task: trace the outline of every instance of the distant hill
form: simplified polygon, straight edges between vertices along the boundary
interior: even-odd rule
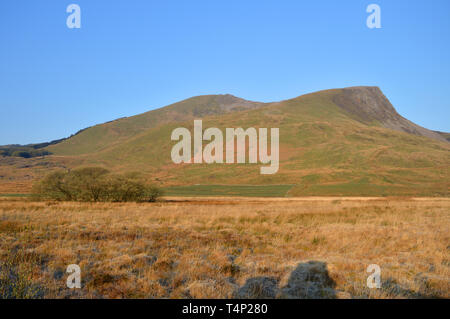
[[[449,133],[431,131],[413,123],[398,114],[389,101],[377,87],[352,87],[317,92],[284,101],[269,103],[250,102],[230,95],[211,95],[194,97],[156,110],[94,126],[60,142],[43,148],[53,154],[42,159],[56,164],[51,167],[74,167],[84,165],[100,165],[118,171],[139,171],[148,177],[149,181],[165,186],[202,184],[219,185],[291,185],[287,196],[324,195],[359,195],[363,196],[406,195],[450,196],[450,152]],[[259,175],[260,164],[192,164],[174,165],[169,154],[173,145],[170,135],[173,129],[180,126],[192,129],[194,119],[203,119],[203,127],[217,127],[223,129],[227,127],[278,127],[280,131],[280,169],[276,175]],[[29,175],[38,176],[46,170],[42,170]]]
[[[252,102],[241,99],[228,94],[226,95],[209,95],[194,97],[170,105],[162,108],[131,117],[127,117],[94,126],[86,129],[61,143],[48,148],[52,153],[63,155],[76,155],[97,152],[105,149],[113,145],[117,145],[150,129],[158,127],[165,124],[181,122],[189,120],[202,118],[213,115],[219,115],[227,113],[247,110],[256,108],[264,105],[264,103]]]

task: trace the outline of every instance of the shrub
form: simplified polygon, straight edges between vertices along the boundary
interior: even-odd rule
[[[143,201],[146,189],[145,185],[140,182],[125,178],[126,177],[116,175],[112,175],[107,177],[103,182],[104,198],[102,198],[106,201],[120,202],[139,201]]]
[[[67,173],[61,172],[55,172],[48,175],[41,180],[37,184],[33,185],[33,193],[38,196],[43,198],[66,201],[74,200],[75,193],[70,182],[70,178]]]
[[[39,198],[66,201],[89,201],[96,202],[100,201],[107,202],[127,202],[134,201],[139,202],[146,201],[153,202],[162,196],[162,191],[158,188],[154,186],[148,186],[134,174],[123,175],[113,174],[104,168],[96,167],[88,167],[66,172],[55,172],[48,175],[40,181],[34,187],[34,192]]]
[[[162,189],[159,188],[154,186],[150,186],[148,187],[147,188],[145,194],[146,201],[150,202],[154,202],[163,195],[163,193]]]
[[[17,149],[16,151],[13,147],[13,149],[2,149],[0,153],[4,156],[9,156],[16,157],[29,158],[41,156],[50,155],[51,153],[47,151],[43,150],[36,150],[32,148]]]
[[[73,199],[81,201],[100,201],[106,197],[105,190],[106,192],[105,182],[104,180],[106,175],[109,174],[109,170],[99,167],[85,167],[87,168],[82,168],[71,171],[67,173],[68,179],[67,183],[69,187],[73,193]]]
[[[11,154],[13,155],[11,156],[16,157],[31,158],[32,156],[31,152],[25,151],[16,151]]]

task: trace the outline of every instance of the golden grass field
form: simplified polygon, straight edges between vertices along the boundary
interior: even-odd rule
[[[220,198],[197,199],[187,198],[171,198],[159,203],[81,203],[35,202],[17,198],[0,198],[0,231],[1,289],[2,297],[67,298],[296,298],[450,298],[450,198],[300,198],[296,199]],[[78,264],[81,268],[82,289],[68,289],[66,285],[68,264]],[[365,269],[371,264],[378,264],[381,268],[382,288],[370,290],[366,285],[368,274]]]

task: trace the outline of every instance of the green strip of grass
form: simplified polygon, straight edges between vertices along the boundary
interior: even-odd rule
[[[31,196],[31,194],[0,194],[0,197],[27,197]]]
[[[254,197],[285,197],[287,193],[294,185],[260,185],[256,186],[250,185],[189,185],[187,186],[176,186],[164,188],[164,192],[166,196],[194,196],[231,196]]]

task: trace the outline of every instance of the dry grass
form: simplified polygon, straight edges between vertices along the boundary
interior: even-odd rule
[[[176,201],[151,204],[65,203],[27,202],[22,200],[0,199],[0,242],[1,280],[3,295],[8,297],[83,298],[217,298],[247,297],[290,298],[308,297],[319,298],[396,298],[450,297],[450,241],[449,235],[450,199],[352,199],[259,200],[254,199],[219,199]],[[66,266],[76,263],[82,268],[82,289],[66,289]],[[366,287],[368,264],[377,264],[381,267],[382,289],[370,289]],[[13,284],[20,292],[9,289]]]

